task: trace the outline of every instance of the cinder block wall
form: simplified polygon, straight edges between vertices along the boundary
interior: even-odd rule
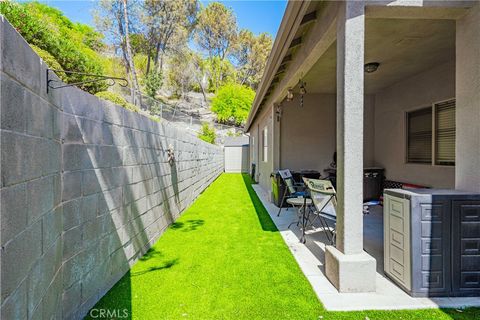
[[[46,66],[5,19],[0,16],[1,174],[1,257],[1,319],[80,319],[93,306],[166,229],[223,170],[223,150],[219,147],[208,144],[169,124],[157,123],[74,88],[65,88],[46,92]],[[167,160],[167,147],[173,144],[176,161],[171,165]]]

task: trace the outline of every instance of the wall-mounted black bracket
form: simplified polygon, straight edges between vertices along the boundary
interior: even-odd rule
[[[67,87],[83,85],[83,84],[96,82],[101,81],[106,81],[107,85],[111,86],[115,85],[118,80],[118,84],[123,87],[128,87],[128,81],[124,78],[117,77],[86,73],[70,71],[61,70],[53,69],[46,69],[47,91],[47,95],[49,92],[49,90],[53,90]],[[63,82],[51,77],[51,72],[61,72],[65,74],[75,74],[87,76],[94,78],[85,81],[73,83],[66,84]],[[60,85],[56,85],[56,83]]]

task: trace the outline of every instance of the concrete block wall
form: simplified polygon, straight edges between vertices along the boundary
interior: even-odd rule
[[[0,128],[1,152],[0,210],[1,238],[0,260],[1,268],[1,319],[80,319],[113,286],[159,237],[165,230],[223,170],[223,150],[169,124],[158,123],[72,87],[46,92],[46,66],[8,22],[0,16],[0,68],[1,124]],[[167,147],[174,146],[175,162],[171,165],[167,160]]]

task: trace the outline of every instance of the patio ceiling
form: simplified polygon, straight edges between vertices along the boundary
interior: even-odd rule
[[[366,19],[365,62],[379,62],[380,66],[376,72],[369,74],[365,74],[365,89],[368,94],[375,93],[401,80],[419,73],[439,64],[455,59],[455,20],[395,19]],[[304,77],[309,93],[336,93],[336,41],[331,46]]]

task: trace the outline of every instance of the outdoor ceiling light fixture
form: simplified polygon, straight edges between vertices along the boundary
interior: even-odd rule
[[[371,73],[375,72],[378,68],[380,64],[381,63],[376,62],[372,62],[364,65],[364,71],[367,73]]]
[[[288,101],[292,101],[294,96],[293,93],[292,87],[291,89],[290,87],[287,91],[286,100]]]

